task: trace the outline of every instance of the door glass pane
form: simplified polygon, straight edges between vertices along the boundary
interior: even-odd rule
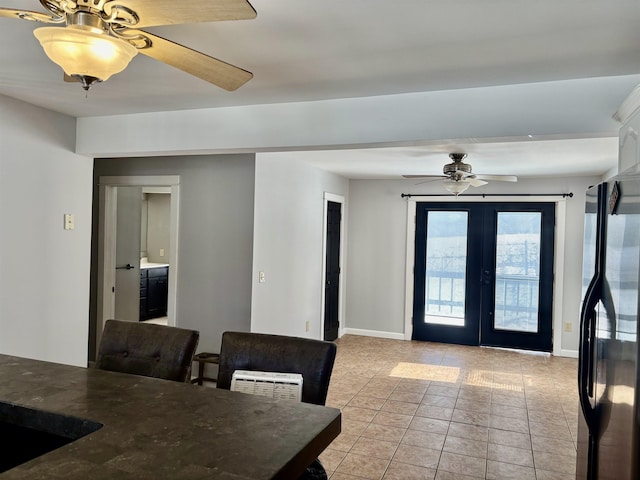
[[[538,333],[538,306],[540,274],[541,212],[498,212],[496,255],[494,329],[507,330]]]
[[[468,213],[463,211],[429,211],[427,219],[426,257],[425,302],[425,323],[429,323],[453,326],[464,326],[466,270],[467,256],[467,233]]]

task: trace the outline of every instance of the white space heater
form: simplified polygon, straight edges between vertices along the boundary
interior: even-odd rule
[[[264,396],[279,399],[283,399],[301,401],[303,379],[301,374],[255,371],[237,370],[232,374],[231,390],[256,395]]]

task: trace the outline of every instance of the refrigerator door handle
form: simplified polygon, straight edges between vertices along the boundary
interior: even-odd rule
[[[590,370],[592,366],[595,344],[595,335],[596,307],[600,299],[600,295],[602,283],[601,276],[597,274],[592,280],[586,292],[580,319],[580,340],[579,349],[578,384],[580,405],[587,425],[591,432],[595,434],[595,428],[597,424],[595,416],[595,407],[592,403],[593,387],[593,374]]]

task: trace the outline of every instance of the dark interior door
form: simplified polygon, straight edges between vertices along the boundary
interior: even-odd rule
[[[325,273],[325,302],[324,325],[324,340],[331,341],[337,339],[339,326],[339,293],[340,271],[340,247],[341,225],[341,204],[336,202],[329,201],[327,208],[327,227],[326,250]]]
[[[472,345],[486,345],[550,351],[552,346],[553,251],[555,219],[555,207],[553,203],[426,202],[417,204],[414,283],[413,339]]]

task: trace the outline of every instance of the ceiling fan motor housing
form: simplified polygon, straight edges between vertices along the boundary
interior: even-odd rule
[[[448,156],[454,161],[451,163],[445,164],[443,168],[443,173],[450,176],[455,179],[455,177],[462,177],[462,175],[456,173],[459,172],[463,172],[467,174],[472,174],[472,166],[463,162],[463,160],[468,155],[460,153],[453,153]]]

